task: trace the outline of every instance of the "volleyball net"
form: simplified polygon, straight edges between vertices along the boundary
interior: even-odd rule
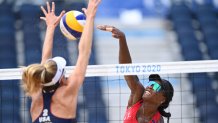
[[[128,100],[130,94],[130,90],[127,85],[126,81],[124,79],[124,75],[138,75],[140,82],[145,85],[148,81],[148,76],[153,73],[158,74],[163,78],[170,81],[174,87],[174,96],[172,101],[166,111],[171,112],[172,116],[170,119],[170,123],[212,123],[213,119],[215,122],[218,113],[217,106],[217,100],[218,84],[216,75],[218,71],[218,60],[205,60],[203,61],[193,61],[171,62],[149,63],[118,64],[104,65],[89,65],[87,69],[86,78],[78,97],[78,111],[77,115],[78,119],[78,123],[122,123]],[[0,99],[0,122],[12,121],[26,123],[30,123],[29,110],[29,106],[30,104],[27,97],[22,94],[19,81],[21,78],[23,68],[14,68],[10,69],[0,69],[0,92],[1,90]],[[66,77],[74,70],[74,66],[66,66]],[[19,94],[18,92],[13,90],[19,90]]]

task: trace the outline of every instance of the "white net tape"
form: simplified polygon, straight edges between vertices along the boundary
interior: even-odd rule
[[[201,61],[190,61],[170,62],[150,63],[141,63],[125,64],[121,64],[101,65],[89,65],[87,69],[86,77],[99,76],[110,76],[131,75],[146,75],[154,73],[161,74],[167,74],[186,73],[190,73],[211,72],[218,72],[218,60],[203,60]],[[12,80],[21,79],[22,72],[22,68],[14,68],[12,69],[0,69],[0,80]],[[66,69],[66,76],[68,77],[71,72],[76,67],[72,66],[67,66]]]

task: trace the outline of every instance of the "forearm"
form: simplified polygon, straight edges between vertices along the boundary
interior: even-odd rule
[[[85,76],[86,69],[88,64],[91,52],[92,43],[93,33],[94,22],[94,18],[87,18],[85,26],[80,40],[79,43],[78,49],[79,51],[78,59],[76,65],[75,73],[76,75],[81,77],[82,79],[83,77],[84,76]]]
[[[119,38],[119,63],[123,64],[128,63],[132,63],[132,61],[128,47],[126,40],[126,38],[124,34],[122,34],[124,35]],[[138,87],[141,87],[139,80],[137,76],[135,75],[125,75],[124,77],[127,82],[127,83],[129,87],[133,93],[141,92],[141,88],[138,90]]]
[[[91,52],[92,42],[93,37],[94,19],[96,14],[97,8],[101,0],[89,0],[88,6],[87,9],[83,8],[83,10],[86,15],[86,23],[84,27],[82,35],[80,39],[78,47],[79,53],[77,62],[74,70],[70,75],[67,80],[69,82],[68,86],[70,91],[70,94],[75,93],[72,95],[78,95],[79,89],[83,83],[85,75]]]
[[[70,82],[69,86],[72,87],[77,87],[75,88],[79,89],[83,83],[85,74],[86,73],[86,69],[89,61],[89,56],[90,58],[92,44],[93,32],[94,22],[94,18],[87,18],[86,21],[82,35],[80,39],[78,48],[79,52],[78,59],[74,70],[71,75],[70,75],[68,80],[70,81],[74,81],[72,82],[74,83]],[[74,89],[74,92],[78,92],[79,91]]]
[[[48,59],[52,57],[53,43],[53,39],[54,35],[55,27],[47,27],[46,32],[45,39],[43,44],[42,55],[42,63],[43,63]]]
[[[83,57],[87,60],[88,60],[90,55],[91,51],[93,36],[94,19],[93,17],[92,17],[91,17],[87,19],[85,27],[80,40],[78,48],[79,52],[79,55],[83,56],[87,56],[88,57]]]
[[[126,40],[125,34],[124,37],[123,35],[120,39],[119,37],[119,44],[120,42],[119,47],[119,63],[132,63],[132,62],[130,54]]]

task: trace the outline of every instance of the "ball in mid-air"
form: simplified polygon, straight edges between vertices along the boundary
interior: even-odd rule
[[[60,23],[60,29],[63,35],[69,39],[70,40],[75,40],[80,38],[82,34],[83,30],[86,20],[86,19],[85,15],[81,12],[75,10],[71,10],[73,11],[70,11],[64,14],[65,15],[61,18]]]

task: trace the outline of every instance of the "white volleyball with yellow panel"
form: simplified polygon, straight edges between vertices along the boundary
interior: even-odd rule
[[[60,24],[60,29],[63,35],[69,39],[70,40],[75,40],[80,38],[82,34],[84,26],[86,22],[86,18],[84,14],[81,12],[75,10],[71,10],[73,11],[70,11],[66,13],[65,14],[61,19]]]

